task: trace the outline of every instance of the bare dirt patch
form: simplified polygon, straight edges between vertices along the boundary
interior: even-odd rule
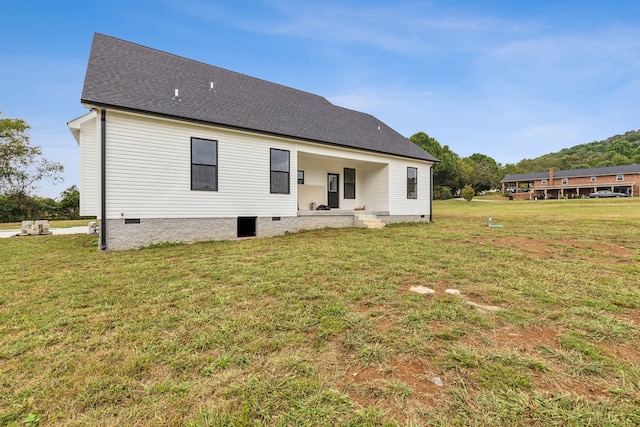
[[[640,310],[636,309],[634,310],[630,310],[627,314],[626,316],[635,323],[640,325]]]
[[[348,394],[351,400],[363,407],[375,406],[394,416],[395,420],[406,421],[417,418],[415,412],[418,408],[427,409],[434,409],[442,405],[449,397],[445,392],[448,380],[444,379],[444,386],[438,386],[430,379],[440,375],[438,366],[431,366],[426,359],[395,359],[384,366],[355,367],[347,372],[343,380],[343,391]]]
[[[558,347],[557,338],[559,334],[557,330],[550,328],[533,327],[529,328],[525,328],[509,326],[501,329],[496,330],[490,335],[486,337],[500,348],[513,349],[529,353],[533,353],[536,347],[543,346],[554,347]]]
[[[607,397],[606,385],[596,381],[588,382],[581,382],[569,380],[565,380],[559,381],[557,378],[550,381],[541,383],[537,381],[539,387],[550,392],[559,393],[570,393],[579,396],[585,397],[591,400],[599,400]]]
[[[441,393],[444,388],[436,385],[430,378],[438,376],[438,367],[431,366],[422,359],[398,359],[385,366],[380,366],[356,367],[347,373],[345,380],[345,385],[356,384],[373,383],[382,380],[389,382],[392,380],[400,381],[409,386],[412,392],[425,395]]]
[[[558,252],[559,249],[563,249],[576,251],[581,251],[585,253],[593,252],[594,254],[607,254],[607,262],[610,262],[612,256],[617,258],[621,261],[623,259],[630,259],[637,255],[636,251],[627,248],[612,244],[597,244],[574,241],[570,242],[547,239],[536,239],[510,236],[506,237],[478,238],[479,241],[488,242],[504,247],[514,247],[539,258],[544,258]]]
[[[640,363],[640,350],[636,347],[631,347],[626,345],[605,343],[600,345],[605,351],[605,352],[615,357],[616,359],[626,361],[631,363],[636,364]]]

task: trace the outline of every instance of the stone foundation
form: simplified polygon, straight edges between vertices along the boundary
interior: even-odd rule
[[[351,215],[344,215],[340,216],[311,216],[289,217],[282,217],[278,220],[271,217],[259,217],[257,220],[257,237],[270,237],[284,234],[287,232],[297,232],[303,230],[311,230],[325,228],[342,228],[354,226],[354,217]]]
[[[168,242],[175,242],[192,243],[200,241],[238,239],[238,222],[236,216],[226,218],[188,218],[172,219],[152,218],[130,219],[114,219],[106,221],[107,250],[121,250],[136,249],[153,244]],[[255,237],[270,237],[292,232],[325,228],[345,228],[354,226],[354,217],[352,213],[345,214],[335,211],[327,215],[304,215],[293,217],[257,217],[255,225]],[[378,215],[378,219],[386,223],[409,222],[428,222],[428,218],[422,218],[418,215],[410,216],[400,216]]]
[[[115,219],[106,221],[107,250],[118,250],[135,249],[152,244],[167,242],[176,242],[193,243],[198,241],[217,240],[227,240],[236,238],[237,221],[235,217],[229,218],[202,218],[172,219],[142,218],[138,224],[134,222],[138,220]]]
[[[378,216],[378,219],[387,224],[393,223],[414,222],[429,222],[429,218],[426,214],[423,218],[419,215],[387,215],[385,216]]]

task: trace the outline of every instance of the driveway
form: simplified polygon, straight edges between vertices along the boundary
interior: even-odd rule
[[[88,230],[88,226],[75,226],[77,227],[59,228],[51,228],[50,230],[54,235],[71,234],[87,234]],[[15,230],[0,230],[0,238],[7,238],[15,236],[21,232],[20,228]]]

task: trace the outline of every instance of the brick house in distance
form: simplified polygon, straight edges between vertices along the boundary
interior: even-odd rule
[[[518,190],[513,195],[513,199],[528,200],[551,198],[555,199],[562,198],[581,198],[599,190],[609,190],[624,193],[631,197],[640,197],[640,164],[619,166],[555,171],[552,167],[548,172],[542,172],[523,174],[509,174],[501,180],[503,193],[507,188],[513,188]]]

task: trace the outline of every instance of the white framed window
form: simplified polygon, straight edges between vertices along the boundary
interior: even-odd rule
[[[413,167],[407,167],[407,199],[417,199],[417,168]]]
[[[568,180],[567,178],[563,178],[562,181],[562,185],[566,185],[568,184]]]
[[[616,178],[617,181],[623,181],[624,179],[624,175],[622,174],[618,174]]]
[[[344,196],[344,199],[356,199],[356,190],[355,186],[356,184],[356,170],[352,168],[344,168],[344,188],[343,192]]]
[[[210,191],[218,191],[217,141],[191,137],[191,190]]]
[[[597,181],[597,177],[595,176],[591,176],[591,182],[595,182]]]
[[[270,152],[271,154],[270,192],[274,194],[290,194],[289,181],[290,159],[290,154],[289,150],[284,150],[271,148]]]
[[[541,184],[547,184],[547,179],[542,179],[541,182]]]

